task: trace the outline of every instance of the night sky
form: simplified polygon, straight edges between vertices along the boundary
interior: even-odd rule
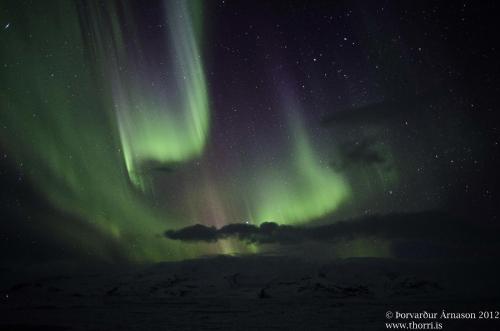
[[[498,5],[493,1],[199,1],[2,1],[0,8],[0,239],[2,258],[18,261],[79,257],[110,261],[151,261],[174,260],[220,253],[253,253],[282,250],[278,239],[247,239],[245,232],[265,223],[294,230],[294,241],[309,227],[325,227],[333,237],[349,232],[329,253],[338,256],[394,256],[395,231],[407,225],[428,242],[441,243],[442,237],[426,234],[442,227],[462,234],[480,227],[498,226],[498,179],[500,139],[497,98],[500,93],[497,32]],[[202,223],[201,231],[234,223],[246,226],[223,238],[177,240],[164,232]],[[473,244],[482,240],[479,233]],[[351,226],[335,228],[338,223]]]

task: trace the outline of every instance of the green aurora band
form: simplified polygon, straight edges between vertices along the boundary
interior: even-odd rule
[[[289,125],[292,142],[289,159],[276,171],[270,170],[263,170],[259,176],[260,180],[255,188],[255,194],[251,219],[256,223],[273,220],[285,224],[293,224],[300,223],[324,216],[334,211],[350,194],[350,189],[345,179],[339,174],[333,171],[329,164],[322,164],[310,142],[308,136],[298,112],[299,107],[294,105],[285,108],[294,110],[289,117]]]
[[[157,92],[154,87],[141,88],[148,77],[134,84],[133,77],[127,77],[122,72],[124,67],[134,67],[122,44],[117,46],[116,54],[120,54],[116,62],[106,67],[112,67],[113,95],[117,109],[117,119],[125,161],[132,182],[144,189],[147,176],[147,166],[149,162],[164,164],[181,162],[200,155],[206,142],[209,128],[209,113],[207,89],[197,40],[200,36],[200,31],[195,31],[194,26],[200,26],[200,22],[193,22],[194,17],[200,17],[201,6],[195,6],[196,14],[191,16],[187,2],[183,1],[171,2],[166,9],[172,46],[170,67],[175,69],[175,94],[164,91]],[[120,40],[122,31],[113,31],[113,40]],[[151,94],[151,90],[158,93]],[[99,28],[96,33],[103,30]]]

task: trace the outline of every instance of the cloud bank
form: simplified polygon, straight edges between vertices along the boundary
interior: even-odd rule
[[[265,222],[258,226],[250,224],[238,223],[226,225],[218,229],[214,227],[198,224],[175,230],[169,230],[164,233],[165,237],[173,240],[215,242],[222,239],[234,238],[248,243],[269,244],[295,244],[307,241],[333,243],[342,240],[349,240],[362,237],[370,237],[391,240],[413,240],[434,242],[439,243],[470,244],[482,242],[494,242],[499,229],[497,225],[485,224],[452,216],[448,214],[437,212],[423,212],[410,214],[394,214],[379,216],[371,216],[314,227],[284,225],[273,222]]]

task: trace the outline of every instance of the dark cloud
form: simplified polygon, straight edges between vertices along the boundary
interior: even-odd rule
[[[140,165],[140,171],[144,173],[158,172],[163,173],[171,173],[176,171],[179,166],[179,164],[175,162],[162,162],[155,160],[150,159],[148,160],[142,161]]]
[[[366,139],[365,140],[357,141],[353,143],[347,143],[343,144],[340,148],[340,156],[341,161],[337,164],[333,164],[338,168],[345,169],[355,166],[379,165],[386,164],[388,161],[385,155],[383,150],[377,146],[373,139],[370,140]]]
[[[218,229],[198,224],[177,230],[170,230],[165,232],[165,236],[170,239],[189,241],[206,241],[211,242],[228,238],[236,238],[242,241],[253,243],[268,244],[272,243],[279,244],[294,244],[307,241],[320,242],[336,242],[340,240],[348,240],[357,238],[370,237],[389,240],[424,241],[438,243],[471,244],[482,242],[494,242],[499,229],[497,225],[487,225],[438,212],[424,212],[409,214],[393,214],[381,216],[372,216],[315,227],[282,225],[272,222],[263,223],[259,226],[248,224],[230,224]]]
[[[425,110],[428,105],[438,101],[444,97],[449,96],[449,92],[443,86],[431,88],[421,93],[416,93],[405,90],[395,90],[393,94],[382,101],[358,107],[351,107],[334,113],[323,120],[324,126],[366,123],[380,123],[392,118],[410,114],[418,115],[423,110]]]
[[[214,227],[210,227],[198,224],[192,226],[186,227],[179,230],[169,230],[165,232],[165,236],[170,239],[188,241],[200,241],[213,242],[218,240],[220,236],[219,237],[218,230]]]
[[[300,228],[296,228],[271,222],[265,222],[259,226],[243,223],[237,223],[225,225],[219,229],[199,224],[193,225],[177,230],[169,230],[165,232],[165,236],[169,239],[187,241],[198,241],[213,242],[222,239],[233,237],[243,241],[257,243],[294,243],[302,240],[300,230]]]

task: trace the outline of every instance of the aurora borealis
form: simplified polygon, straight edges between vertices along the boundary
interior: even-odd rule
[[[472,82],[475,75],[460,71],[468,66],[458,62],[455,69],[442,65],[451,55],[447,45],[441,46],[427,33],[412,35],[410,26],[391,20],[380,23],[385,12],[373,4],[362,7],[345,4],[312,4],[307,12],[298,4],[265,4],[261,11],[244,2],[167,1],[58,1],[4,1],[0,7],[0,147],[3,157],[2,169],[12,169],[37,198],[52,207],[54,214],[29,217],[44,225],[39,236],[105,260],[113,260],[116,250],[125,260],[140,261],[176,260],[214,253],[245,253],[262,251],[261,246],[228,239],[213,243],[185,243],[163,237],[164,230],[197,224],[220,227],[233,223],[261,224],[267,221],[293,227],[333,223],[357,216],[442,209],[484,210],[489,220],[496,217],[490,202],[494,190],[483,181],[497,162],[487,151],[498,141],[481,115],[470,115],[470,108],[488,108],[488,97],[478,100],[475,89],[467,89],[463,77]],[[386,240],[361,237],[339,246],[337,256],[365,255],[389,256]],[[421,28],[432,31],[432,23]],[[459,204],[471,200],[472,207]]]
[[[128,46],[123,40],[135,31],[125,31],[118,20],[118,10],[113,3],[98,6],[91,3],[80,8],[68,3],[59,7],[62,12],[73,13],[65,16],[66,33],[58,35],[56,24],[43,22],[43,28],[35,25],[28,30],[58,36],[48,41],[36,35],[13,31],[10,37],[13,41],[9,51],[3,53],[8,63],[28,48],[30,55],[22,58],[24,70],[30,72],[43,71],[37,75],[45,76],[44,81],[35,82],[14,78],[16,85],[11,85],[13,90],[25,90],[30,87],[29,93],[34,95],[27,100],[21,95],[7,95],[3,117],[10,137],[24,129],[32,133],[15,142],[18,153],[16,162],[38,167],[30,173],[30,178],[50,201],[59,208],[83,218],[96,228],[117,241],[139,240],[131,256],[170,255],[173,243],[151,247],[146,237],[167,226],[179,224],[179,220],[169,220],[168,213],[160,214],[151,207],[129,183],[144,191],[150,188],[150,171],[157,167],[186,162],[201,155],[208,136],[210,111],[201,55],[198,44],[202,33],[196,30],[196,13],[189,12],[187,3],[181,1],[165,5],[165,18],[168,22],[168,32],[165,36],[165,54],[155,56],[165,63],[167,73],[157,72],[148,63],[148,56],[140,48],[140,41]],[[277,219],[285,223],[302,221],[331,212],[345,196],[346,184],[330,169],[319,164],[308,141],[307,134],[298,121],[289,128],[296,137],[290,147],[297,155],[291,160],[284,160],[292,166],[284,173],[263,169],[261,179],[254,184],[256,190],[249,197],[248,213],[238,215],[257,223],[269,219]],[[39,49],[62,46],[68,49],[64,55],[73,58],[69,64],[63,58],[52,55],[41,64]],[[86,14],[79,22],[87,24],[88,34],[82,34],[82,27],[77,25],[79,10]],[[76,84],[89,87],[76,90]],[[203,218],[189,221],[204,222]]]
[[[119,45],[114,53],[123,55],[124,59],[118,58],[115,63],[105,65],[112,68],[111,76],[113,95],[121,143],[126,164],[131,179],[135,184],[144,185],[142,175],[143,163],[154,162],[161,164],[172,162],[181,162],[200,155],[203,151],[209,128],[209,114],[207,90],[197,38],[201,38],[201,31],[196,31],[196,13],[192,14],[188,11],[188,3],[178,2],[164,9],[169,21],[170,53],[162,55],[173,78],[168,77],[166,73],[154,74],[154,68],[148,68],[148,59],[138,51],[130,51],[138,54],[127,54],[127,45]],[[110,40],[118,40],[123,38],[122,31],[113,31],[114,34]],[[103,57],[107,55],[105,49],[109,39],[102,46]],[[95,34],[99,34],[102,29],[98,26]],[[152,84],[144,89],[143,84]]]

